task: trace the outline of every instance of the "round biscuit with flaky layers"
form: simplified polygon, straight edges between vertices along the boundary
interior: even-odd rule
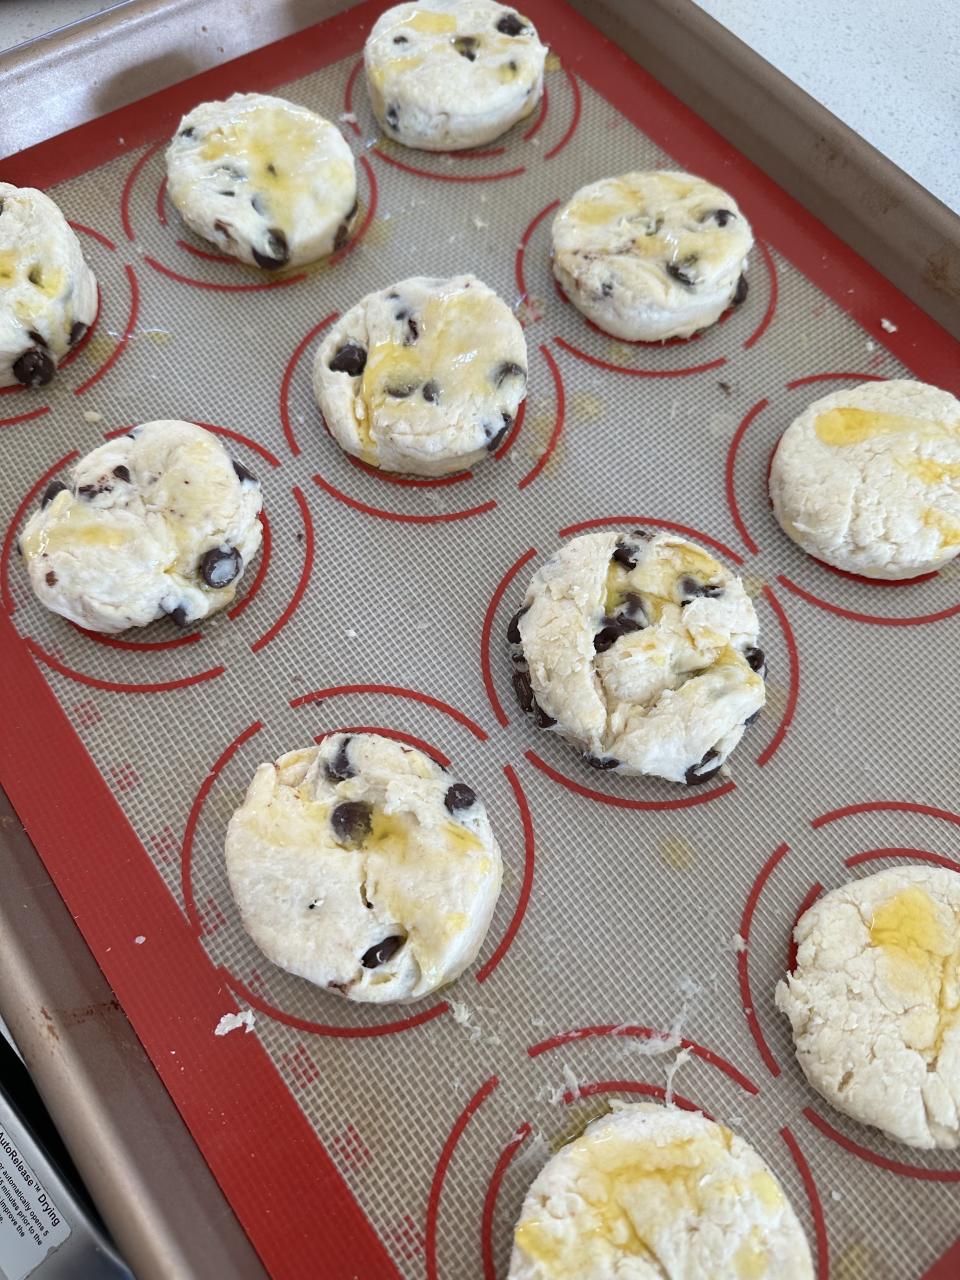
[[[960,401],[944,390],[916,381],[900,379],[848,387],[816,400],[792,422],[780,439],[771,468],[769,486],[774,512],[783,530],[809,554],[833,566],[868,577],[894,580],[914,577],[940,568],[960,553]]]
[[[604,179],[580,188],[555,216],[552,229],[552,262],[554,275],[573,304],[602,331],[629,341],[658,341],[673,337],[687,337],[715,323],[731,305],[741,303],[747,296],[746,266],[753,239],[751,226],[730,194],[699,177],[684,172],[647,170]]]
[[[700,1114],[651,1104],[615,1105],[611,1113],[592,1122],[580,1137],[564,1146],[543,1168],[529,1189],[516,1227],[508,1280],[745,1280],[814,1280],[810,1249],[794,1211],[775,1176],[755,1150],[738,1135]]]
[[[776,1003],[791,1021],[798,1060],[810,1084],[836,1108],[864,1124],[873,1125],[893,1139],[913,1147],[954,1149],[960,1146],[960,875],[946,868],[916,865],[896,867],[846,884],[826,894],[804,913],[793,932],[798,946],[796,970],[777,986]]]
[[[502,872],[501,856],[482,802],[468,785],[457,781],[422,751],[375,733],[329,735],[320,745],[293,752],[257,769],[243,803],[230,820],[225,847],[227,874],[245,929],[264,954],[279,967],[356,1002],[387,1003],[417,1000],[458,977],[475,958],[485,936],[499,894]]]
[[[184,116],[166,152],[168,194],[184,221],[195,232],[238,260],[270,271],[301,265],[326,256],[346,243],[358,211],[356,173],[352,152],[337,127],[307,108],[270,95],[236,93],[226,100],[201,103]]]
[[[593,767],[654,776],[690,785],[707,781],[717,773],[765,704],[765,658],[757,645],[759,620],[741,581],[704,549],[676,535],[635,530],[624,535],[614,531],[580,535],[569,540],[533,575],[521,608],[507,628],[514,664],[513,684],[522,709],[533,714],[540,728],[555,729],[575,745]]]
[[[385,471],[437,476],[474,466],[495,451],[515,419],[526,389],[527,351],[522,328],[508,306],[492,290],[472,275],[444,279],[414,277],[365,297],[341,317],[318,348],[313,367],[313,391],[333,438],[349,453]]]
[[[389,8],[376,22],[365,45],[364,60],[368,92],[375,116],[388,137],[409,147],[432,151],[467,149],[492,141],[535,110],[542,96],[546,52],[532,23],[509,7],[487,0],[421,0]]]
[[[51,381],[61,360],[80,341],[96,317],[98,301],[97,281],[84,259],[78,238],[53,200],[38,190],[0,182],[0,386],[42,387]]]
[[[245,569],[260,548],[262,495],[258,482],[246,468],[230,459],[219,437],[190,422],[163,420],[142,424],[127,435],[104,443],[76,463],[69,482],[52,481],[26,525],[18,543],[35,594],[48,609],[91,631],[114,633],[168,616],[182,627],[227,607],[232,602]]]

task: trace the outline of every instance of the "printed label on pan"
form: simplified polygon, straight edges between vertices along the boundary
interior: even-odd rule
[[[0,1126],[0,1275],[5,1280],[24,1280],[33,1273],[47,1255],[69,1237],[71,1228],[20,1151],[18,1145],[6,1130]]]

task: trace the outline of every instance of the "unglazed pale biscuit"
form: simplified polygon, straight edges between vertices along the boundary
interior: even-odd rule
[[[811,1085],[837,1108],[864,1124],[876,1126],[895,1140],[917,1148],[956,1148],[960,1143],[960,874],[945,868],[917,865],[893,868],[846,884],[820,898],[800,919],[793,934],[798,945],[796,970],[777,986],[776,1004],[791,1019],[798,1061]]]
[[[387,136],[407,146],[431,151],[464,149],[492,141],[535,110],[542,95],[546,52],[532,23],[510,8],[487,0],[423,0],[390,8],[375,24],[365,45],[364,59],[368,90],[373,111]]]
[[[41,191],[0,182],[0,386],[40,387],[50,382],[61,359],[80,341],[97,314],[96,278],[85,262],[78,239],[55,203]]]
[[[262,498],[258,482],[242,465],[232,462],[218,437],[189,422],[155,421],[140,425],[129,435],[105,443],[77,462],[69,486],[58,480],[48,486],[39,509],[29,518],[19,543],[35,594],[47,608],[90,630],[111,634],[168,615],[183,627],[227,606],[234,598],[244,570],[260,547]]]
[[[589,765],[630,774],[649,774],[692,785],[713,778],[765,703],[765,657],[757,645],[759,620],[740,580],[701,547],[674,535],[636,530],[631,533],[603,532],[573,537],[534,574],[520,610],[507,629],[515,664],[514,687],[523,710],[533,713],[540,727],[555,729],[580,749]]]
[[[226,837],[226,864],[231,887],[245,928],[259,948],[278,966],[354,1001],[381,1003],[416,1000],[455,979],[475,958],[488,927],[501,887],[501,856],[483,806],[475,793],[419,750],[373,733],[331,735],[320,744],[259,766],[244,801],[231,820]]]
[[[546,1164],[529,1189],[515,1230],[509,1280],[814,1280],[809,1245],[780,1184],[756,1151],[735,1133],[699,1114],[650,1104],[616,1105],[612,1113],[592,1122],[580,1137],[566,1145]]]
[[[589,319],[607,333],[632,341],[653,341],[688,336],[716,322],[731,304],[745,299],[747,256],[753,244],[753,231],[731,195],[696,176],[680,172],[650,170],[601,180],[579,189],[555,217],[552,231],[553,273],[574,305]]]
[[[345,244],[357,212],[357,190],[354,157],[337,127],[307,108],[263,94],[235,94],[225,101],[203,102],[183,117],[166,154],[169,196],[188,226],[225,252],[247,263],[271,270],[313,262]]]
[[[436,476],[475,465],[496,449],[515,418],[526,389],[527,355],[523,330],[509,308],[491,289],[471,275],[447,279],[411,278],[362,299],[339,320],[317,350],[313,372],[314,394],[333,437],[348,453],[384,470]]]
[[[948,392],[913,380],[890,380],[843,389],[815,401],[787,428],[780,440],[770,472],[770,492],[776,517],[786,533],[810,554],[838,568],[871,577],[890,579],[908,578],[939,568],[960,553],[960,402]]]

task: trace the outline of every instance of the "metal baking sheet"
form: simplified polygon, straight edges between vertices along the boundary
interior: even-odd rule
[[[906,1151],[829,1111],[804,1085],[771,995],[787,961],[790,927],[808,895],[897,855],[953,862],[955,767],[940,747],[952,711],[937,672],[958,605],[956,572],[890,590],[825,571],[784,540],[767,509],[764,473],[772,446],[799,406],[851,379],[915,375],[960,392],[958,344],[565,4],[525,6],[554,50],[542,112],[479,156],[421,156],[378,140],[358,73],[363,34],[383,4],[363,5],[328,24],[209,72],[7,163],[13,181],[41,172],[80,233],[103,294],[93,336],[50,389],[0,397],[4,446],[0,677],[8,721],[2,779],[63,896],[268,1270],[276,1276],[349,1276],[502,1276],[523,1191],[550,1150],[613,1096],[662,1096],[679,1047],[691,1050],[671,1079],[676,1097],[724,1119],[756,1145],[784,1181],[810,1237],[820,1275],[894,1277],[953,1274],[957,1157]],[[482,792],[505,853],[504,891],[478,964],[441,998],[394,1010],[356,1009],[271,968],[242,933],[221,863],[224,827],[257,762],[344,726],[372,726],[425,741]],[[771,669],[768,708],[721,778],[696,793],[594,773],[515,713],[502,635],[533,567],[575,529],[643,523],[691,531],[741,572],[757,603]],[[110,644],[76,631],[35,604],[12,550],[23,514],[46,482],[110,433],[159,415],[209,423],[263,480],[270,541],[237,606],[191,637],[157,626]],[[515,304],[528,332],[531,391],[517,432],[485,467],[447,484],[407,485],[354,467],[327,438],[309,392],[309,359],[327,324],[365,292],[412,273],[474,271]],[[693,169],[731,189],[757,231],[747,304],[713,330],[687,343],[631,346],[590,331],[553,288],[546,257],[553,205],[594,177],[664,163]],[[321,267],[269,280],[215,256],[180,225],[163,192],[162,146],[184,105],[234,89],[271,88],[343,122],[361,163],[362,228],[347,252]],[[221,1014],[253,1009],[253,1034],[213,1035]]]

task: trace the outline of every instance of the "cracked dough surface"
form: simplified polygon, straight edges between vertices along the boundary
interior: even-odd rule
[[[523,708],[536,714],[541,727],[555,727],[598,766],[693,783],[711,778],[740,740],[746,723],[765,705],[764,658],[757,646],[759,620],[740,580],[700,546],[668,533],[650,534],[642,530],[622,534],[615,531],[585,534],[571,539],[534,574],[510,631],[515,665],[514,686]]]
[[[526,389],[527,355],[523,330],[508,306],[491,289],[470,274],[446,279],[412,278],[365,297],[342,317],[319,346],[313,368],[314,395],[334,438],[348,453],[384,470],[438,476],[471,467],[496,450],[515,419]]]
[[[264,94],[235,94],[226,100],[201,103],[183,118],[166,152],[169,196],[186,224],[195,232],[239,260],[271,270],[308,263],[325,256],[345,244],[357,212],[357,186],[353,154],[336,126],[305,107]]]
[[[79,342],[96,316],[98,301],[96,278],[85,262],[79,241],[56,204],[44,192],[0,182],[0,386],[43,386],[51,380],[61,359]]]
[[[808,1245],[795,1214],[776,1178],[755,1150],[728,1129],[696,1113],[650,1104],[616,1105],[613,1111],[590,1124],[581,1137],[563,1147],[545,1166],[530,1187],[516,1227],[508,1280],[766,1280],[812,1280],[814,1272]]]
[[[474,960],[484,938],[499,894],[502,870],[500,853],[481,800],[422,752],[377,734],[333,734],[317,746],[289,753],[257,769],[244,801],[231,820],[226,837],[226,867],[245,928],[259,948],[278,966],[354,1001],[379,1003],[416,1000],[452,981]]]
[[[132,434],[108,441],[77,462],[69,483],[52,482],[25,527],[19,542],[33,590],[45,607],[85,628],[112,634],[170,614],[180,626],[201,619],[233,602],[243,571],[260,547],[262,498],[259,483],[246,469],[232,462],[218,436],[184,421],[154,421],[137,426]]]
[[[941,567],[960,552],[960,402],[946,391],[912,380],[890,380],[846,388],[814,401],[786,430],[780,440],[770,473],[770,492],[776,517],[786,534],[810,554],[838,568],[866,576],[889,579],[909,578]]]
[[[716,322],[732,303],[746,297],[745,269],[754,238],[750,225],[729,193],[693,175],[674,171],[631,172],[584,186],[557,213],[552,228],[553,273],[571,301],[590,320],[607,333],[632,341],[653,341],[690,335]]]
[[[834,1106],[864,1124],[875,1126],[897,1141],[919,1148],[956,1148],[960,1143],[960,875],[946,868],[918,865],[897,867],[849,883],[823,896],[802,916],[795,929],[798,952],[796,970],[777,986],[776,1005],[790,1018],[799,1062],[810,1084]]]
[[[387,136],[409,147],[435,151],[464,149],[492,141],[535,110],[542,95],[546,52],[532,23],[514,10],[488,0],[423,0],[392,7],[377,20],[365,45],[364,58],[368,91],[373,112]]]

